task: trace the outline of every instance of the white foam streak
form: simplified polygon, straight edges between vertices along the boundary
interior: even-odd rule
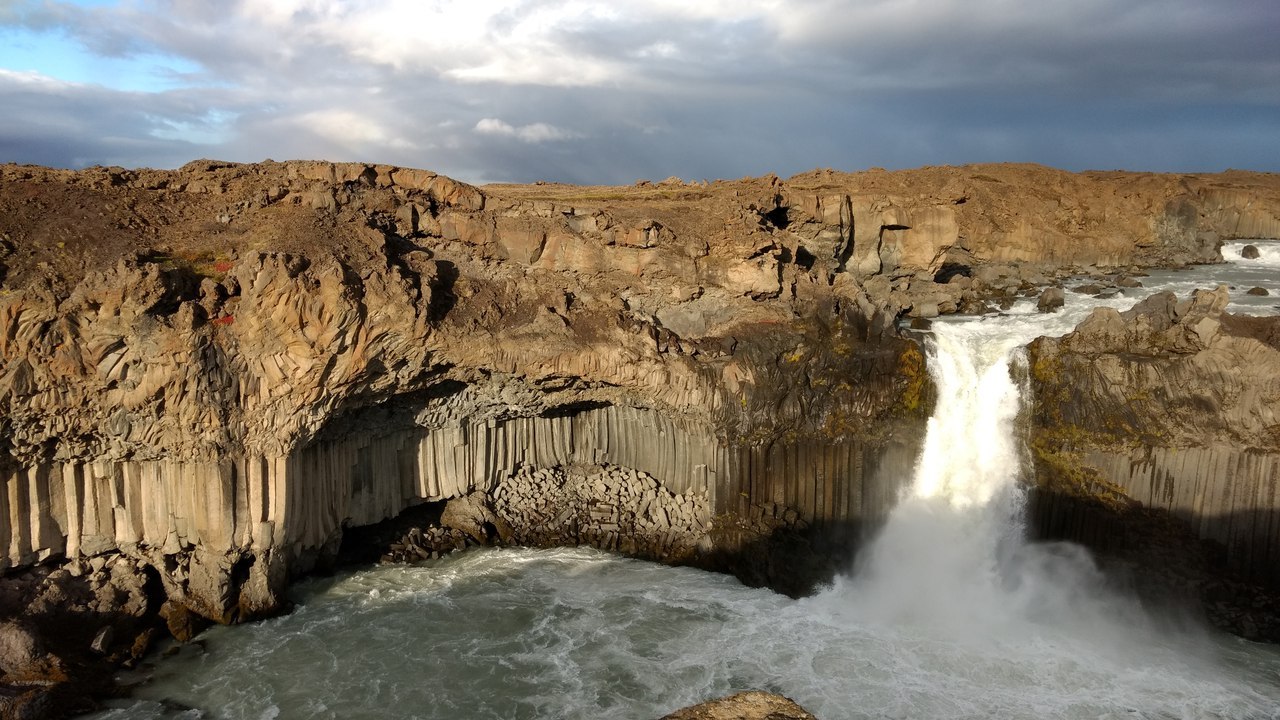
[[[1243,267],[1260,267],[1280,269],[1280,242],[1260,240],[1224,243],[1220,251],[1224,260],[1229,263],[1235,264]],[[1252,245],[1259,250],[1259,257],[1251,259],[1242,257],[1242,251],[1246,245]]]

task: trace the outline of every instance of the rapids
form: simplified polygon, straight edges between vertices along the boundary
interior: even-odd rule
[[[939,398],[913,482],[879,535],[861,554],[855,569],[815,596],[798,601],[744,586],[726,576],[629,560],[586,549],[472,551],[421,565],[375,567],[334,579],[311,580],[296,587],[299,608],[287,616],[242,627],[215,627],[156,666],[129,700],[93,717],[103,720],[181,718],[656,718],[679,707],[742,689],[762,688],[788,695],[825,720],[855,718],[1280,718],[1280,650],[1218,634],[1185,618],[1154,613],[1105,580],[1085,551],[1070,544],[1025,542],[1019,476],[1026,464],[1019,421],[1021,346],[1038,335],[1064,333],[1100,302],[1123,309],[1140,295],[1097,300],[1070,293],[1066,310],[1046,317],[1024,302],[1005,315],[935,321],[927,344]],[[1259,268],[1239,263],[1209,270],[1241,289],[1231,295],[1244,311],[1274,311],[1242,295],[1256,277],[1275,282],[1280,253],[1268,247]],[[1142,292],[1206,282],[1198,277],[1153,275]]]

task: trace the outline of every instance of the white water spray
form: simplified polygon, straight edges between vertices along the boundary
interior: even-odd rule
[[[1113,645],[1117,623],[1123,635],[1149,624],[1136,602],[1106,591],[1101,575],[1084,549],[1068,544],[1030,544],[1025,541],[1023,474],[1027,464],[1025,441],[1017,425],[1025,390],[1015,378],[1024,377],[1021,348],[1036,336],[1067,331],[1089,308],[1047,317],[1026,308],[1019,314],[935,323],[929,343],[930,368],[939,394],[913,481],[881,531],[861,557],[856,575],[840,582],[833,591],[860,619],[919,628],[934,637],[943,636],[966,642],[1020,642],[1032,637],[1065,636]]]

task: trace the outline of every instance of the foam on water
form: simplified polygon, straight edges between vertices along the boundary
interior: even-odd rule
[[[1019,434],[1019,347],[1037,335],[1066,332],[1098,301],[1068,293],[1068,309],[1052,316],[1036,315],[1025,303],[1003,317],[936,322],[929,350],[940,395],[914,481],[876,540],[861,555],[857,570],[814,597],[796,601],[713,574],[632,561],[588,550],[482,550],[418,566],[383,567],[301,585],[299,609],[287,616],[238,628],[215,628],[162,664],[136,700],[100,718],[654,718],[687,704],[751,687],[783,692],[824,718],[1280,718],[1280,652],[1157,617],[1108,587],[1086,552],[1073,545],[1024,543],[1018,476],[1025,464]],[[1120,297],[1107,303],[1119,308],[1134,301]]]
[[[1274,269],[1280,269],[1280,242],[1264,240],[1252,240],[1248,241],[1236,241],[1222,244],[1221,251],[1222,256],[1227,262],[1247,267],[1266,267]],[[1251,244],[1259,250],[1259,257],[1250,259],[1242,256],[1243,248]]]
[[[1280,311],[1280,241],[1253,240],[1227,243],[1220,248],[1225,263],[1215,265],[1199,266],[1184,271],[1170,271],[1152,270],[1150,276],[1142,279],[1148,286],[1173,291],[1184,297],[1195,288],[1212,287],[1220,284],[1229,286],[1231,299],[1229,310],[1235,313],[1254,315],[1272,315]],[[1252,260],[1241,257],[1242,248],[1250,243],[1259,249],[1260,257]],[[1269,294],[1265,296],[1247,295],[1248,291],[1255,287],[1265,288]]]
[[[153,703],[136,703],[104,718],[656,718],[678,707],[743,688],[766,688],[790,695],[823,718],[946,717],[1063,718],[1131,717],[1270,717],[1277,703],[1277,658],[1265,649],[1222,638],[1190,655],[1177,642],[1099,649],[1091,638],[1048,632],[973,636],[938,633],[936,624],[888,623],[863,613],[848,581],[816,597],[795,601],[712,574],[664,567],[580,550],[481,550],[425,566],[372,569],[338,581],[308,583],[304,604],[291,616],[240,628],[217,628],[164,664],[142,696],[197,706],[201,711],[179,711]]]

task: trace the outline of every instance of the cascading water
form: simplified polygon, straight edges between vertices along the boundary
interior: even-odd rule
[[[1023,539],[1019,474],[1024,466],[1019,431],[1019,347],[1035,336],[1068,331],[1088,308],[1073,311],[1046,317],[1028,310],[996,318],[940,322],[934,326],[929,359],[940,394],[913,484],[853,573],[816,596],[796,602],[710,573],[632,561],[587,550],[484,550],[418,566],[380,567],[339,579],[307,582],[301,589],[301,606],[289,616],[241,628],[215,628],[160,666],[135,700],[99,716],[104,719],[215,718],[655,718],[681,706],[749,687],[786,693],[823,718],[1280,718],[1280,655],[1273,648],[1151,619],[1136,603],[1108,588],[1084,551],[1068,544],[1027,544]]]
[[[1028,460],[1018,424],[1023,396],[1022,346],[1039,335],[1066,332],[1081,318],[1084,308],[1047,318],[1025,305],[1018,314],[935,323],[929,344],[930,367],[939,394],[913,481],[875,539],[862,555],[856,573],[838,582],[830,595],[848,603],[858,617],[880,623],[926,629],[933,636],[1007,647],[1053,636],[1053,643],[1084,643],[1081,649],[1111,646],[1119,636],[1129,643],[1139,630],[1150,635],[1143,642],[1157,641],[1158,633],[1138,604],[1107,589],[1099,571],[1083,548],[1064,543],[1032,544],[1025,541],[1023,476]],[[1109,305],[1128,305],[1132,300],[1118,299]]]
[[[1014,429],[1022,393],[1009,367],[1020,346],[1027,341],[1012,318],[1000,318],[998,322],[937,323],[929,341],[930,367],[939,394],[913,482],[881,532],[865,554],[851,584],[862,612],[885,610],[882,621],[918,620],[938,627],[976,630],[986,617],[1000,617],[1005,608],[994,608],[1002,591],[1001,558],[1021,535],[1019,477],[1022,466],[1022,445]]]

